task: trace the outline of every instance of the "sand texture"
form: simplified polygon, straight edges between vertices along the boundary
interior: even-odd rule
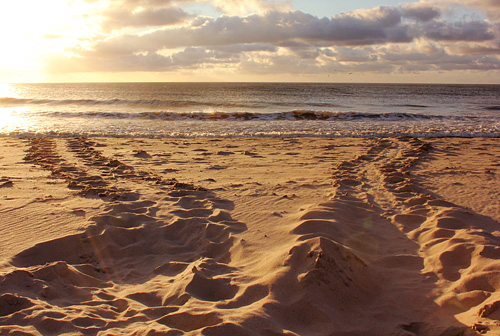
[[[17,139],[0,137],[0,335],[314,335],[427,336],[500,335],[500,139],[425,139],[403,138],[373,139],[188,139],[56,138]]]

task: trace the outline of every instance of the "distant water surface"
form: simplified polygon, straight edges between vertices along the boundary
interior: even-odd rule
[[[419,136],[436,137],[443,136],[500,137],[500,85],[341,84],[253,83],[79,83],[75,84],[12,84],[0,86],[0,134],[20,136],[42,135],[61,136],[87,135],[91,136],[160,137],[239,136],[262,136],[291,137],[306,136],[329,137]]]

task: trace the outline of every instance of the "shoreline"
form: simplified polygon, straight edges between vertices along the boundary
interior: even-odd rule
[[[155,331],[159,334],[256,335],[266,334],[307,335],[355,335],[368,332],[374,335],[439,335],[456,329],[466,335],[476,332],[498,333],[500,316],[500,203],[495,199],[500,193],[500,151],[497,138],[484,137],[410,138],[130,138],[91,137],[87,138],[37,138],[39,141],[0,136],[0,162],[2,166],[0,212],[3,218],[0,229],[0,332],[24,331],[39,335],[61,332],[118,334]]]
[[[442,139],[500,139],[500,135],[496,134],[452,135],[437,135],[433,134],[425,135],[404,134],[398,135],[393,134],[389,135],[376,134],[370,135],[340,135],[336,136],[330,135],[323,135],[325,136],[306,134],[296,135],[247,135],[230,135],[226,136],[220,135],[192,136],[168,136],[164,135],[152,136],[128,135],[116,135],[108,136],[88,134],[66,134],[62,135],[44,134],[0,134],[0,139],[13,139],[24,140],[34,138],[67,139],[74,138],[103,139],[129,139],[152,140],[187,140],[234,139],[238,140],[263,139],[279,139],[283,140],[300,139],[315,139],[320,140],[351,139],[355,140],[368,139],[408,139],[415,138],[423,140]]]

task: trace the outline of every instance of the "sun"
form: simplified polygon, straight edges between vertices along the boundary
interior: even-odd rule
[[[75,43],[86,34],[90,34],[91,26],[87,20],[89,7],[84,1],[74,0],[52,0],[48,1],[30,0],[18,0],[14,1],[4,1],[0,6],[1,51],[0,56],[0,82],[19,82],[19,79],[33,78],[35,82],[43,71],[44,60],[51,55],[63,54],[68,47]]]

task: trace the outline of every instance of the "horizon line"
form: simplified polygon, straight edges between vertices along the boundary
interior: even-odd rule
[[[47,81],[49,82],[5,82],[0,84],[6,85],[27,84],[157,84],[155,83],[162,84],[363,84],[380,85],[384,84],[389,85],[500,85],[500,82],[496,83],[482,83],[478,82],[474,83],[456,82],[348,82],[342,81],[336,82],[314,81],[80,81],[69,81],[53,82]]]

